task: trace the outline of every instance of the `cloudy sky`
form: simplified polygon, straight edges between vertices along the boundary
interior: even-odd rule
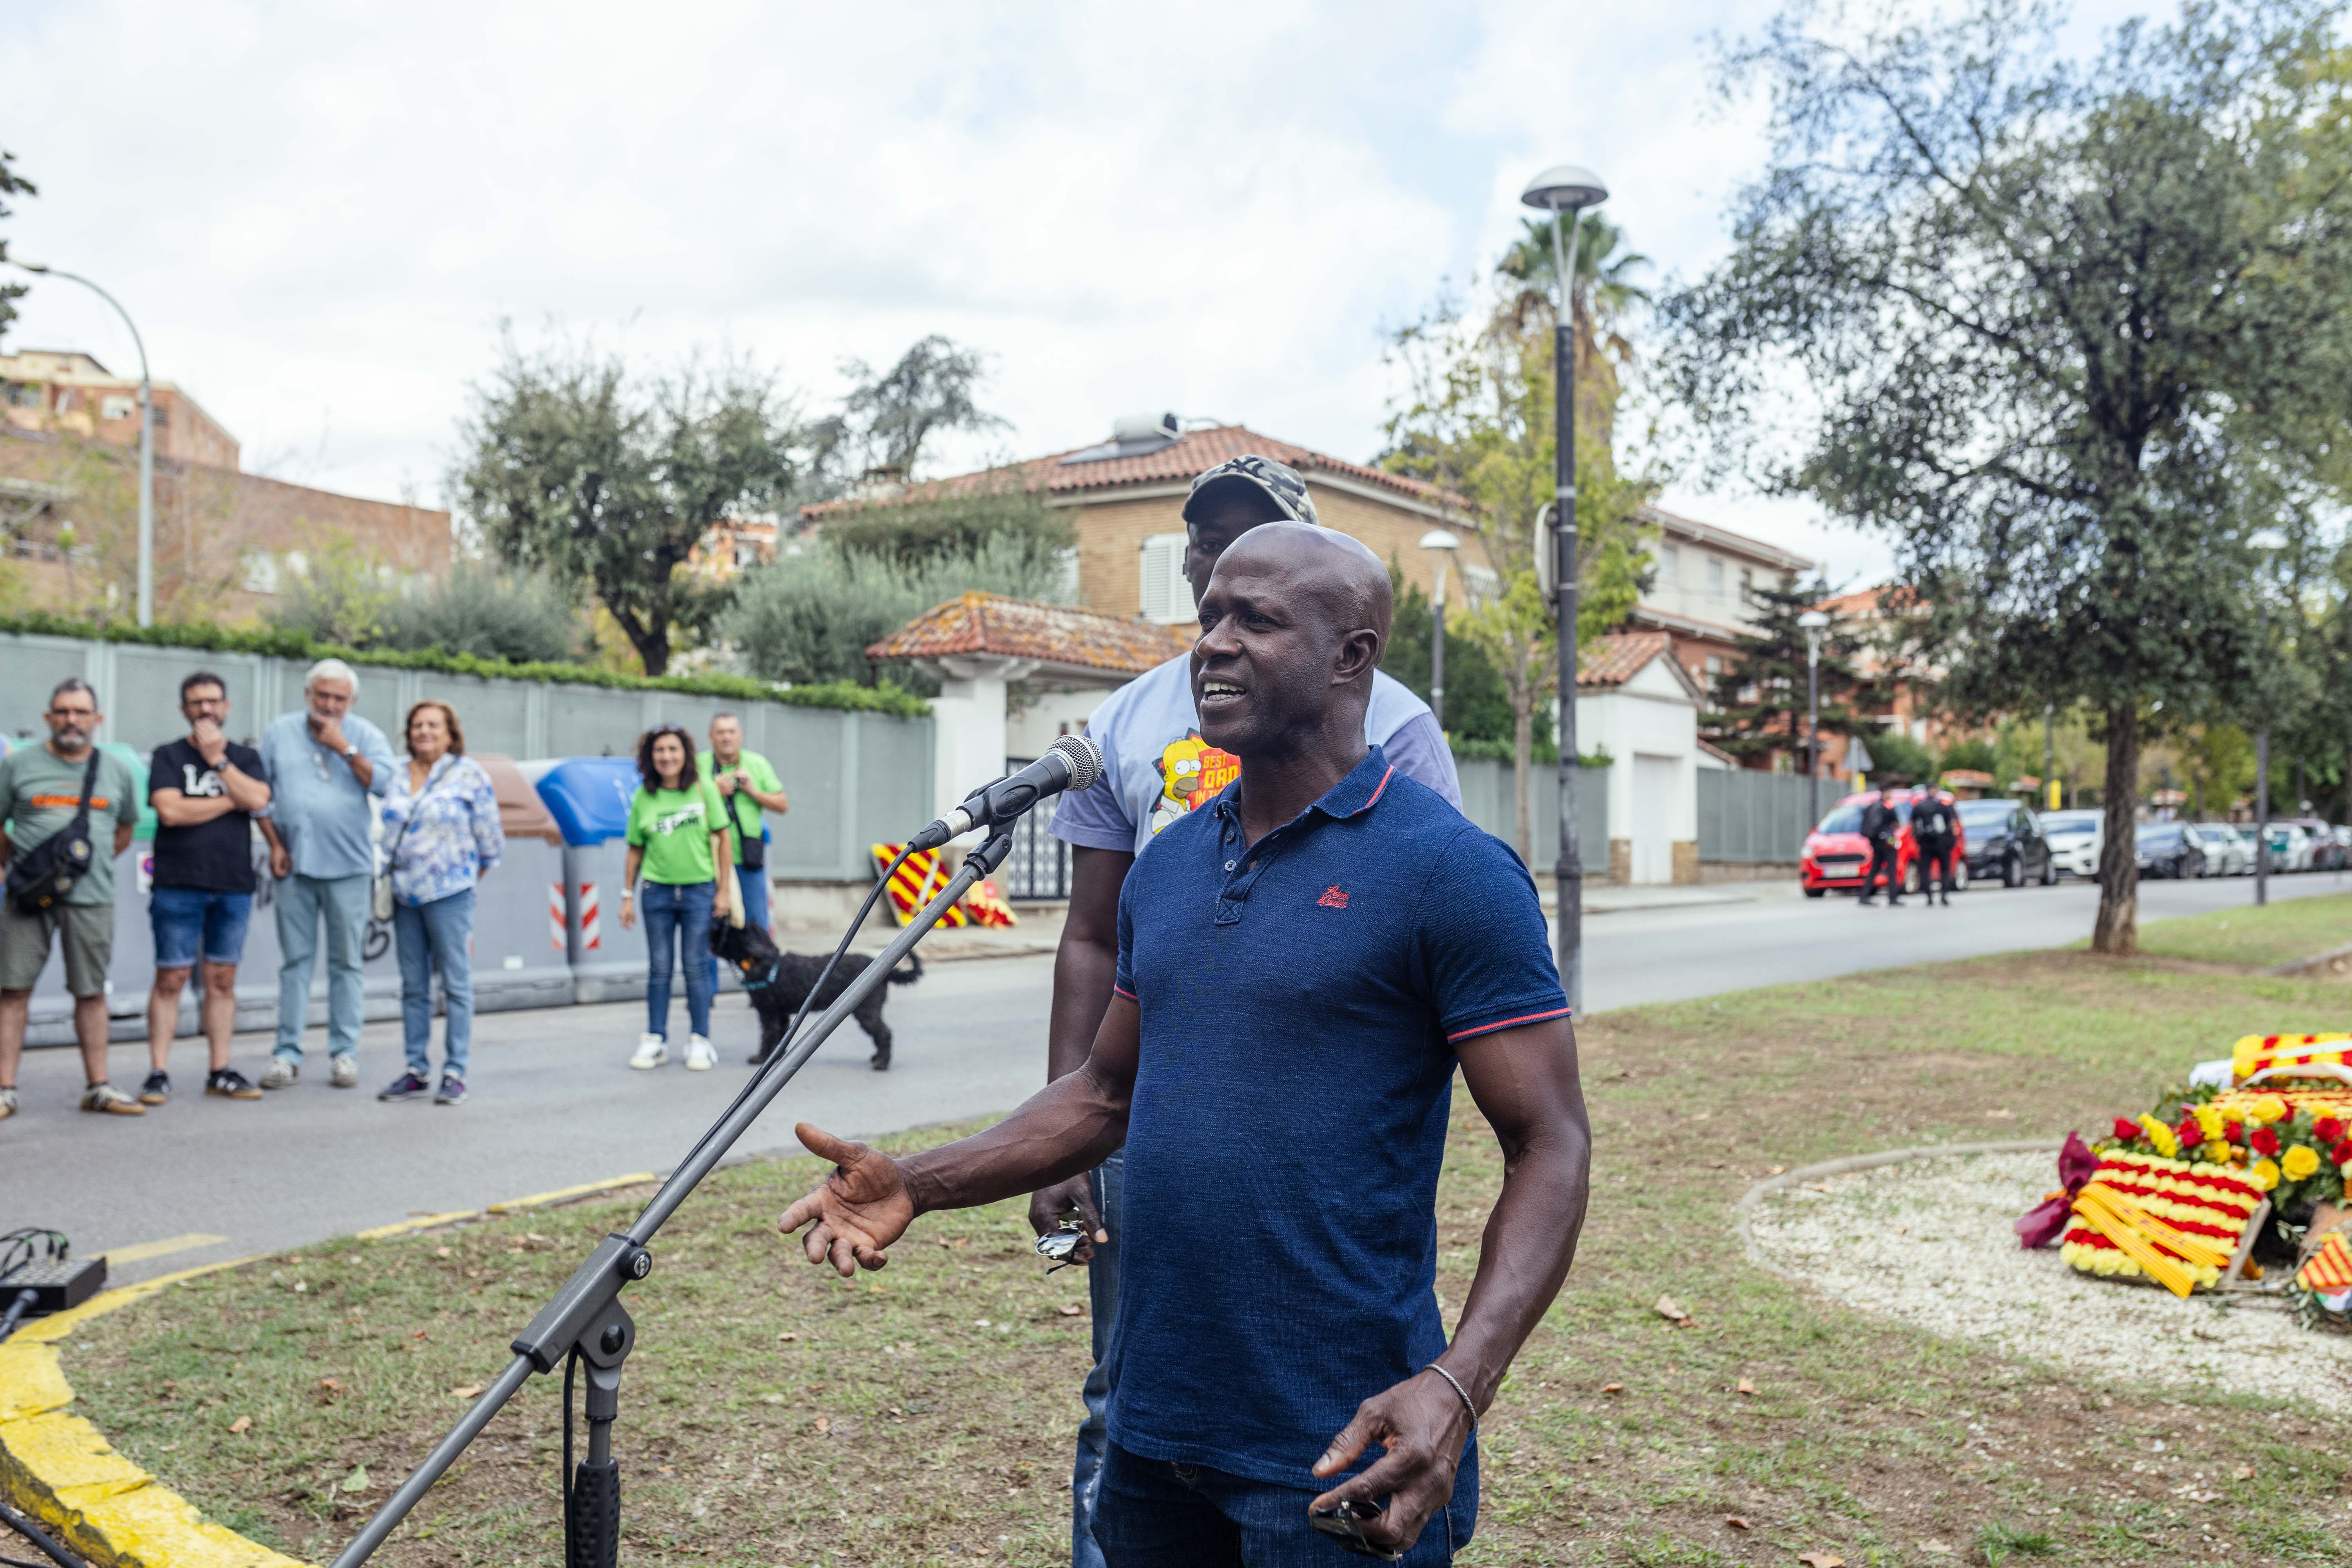
[[[839,395],[845,358],[887,363],[920,334],[940,331],[992,357],[984,401],[1013,433],[942,458],[1032,455],[1103,438],[1118,413],[1163,408],[1223,418],[1353,459],[1370,457],[1396,379],[1381,361],[1381,331],[1486,272],[1517,225],[1517,190],[1549,163],[1584,162],[1612,183],[1611,215],[1667,277],[1702,269],[1726,244],[1725,199],[1762,157],[1759,114],[1710,100],[1707,37],[1753,28],[1771,9],[1761,0],[1614,6],[1505,0],[1451,5],[1266,0],[1184,6],[442,5],[369,7],[16,0],[0,18],[0,142],[41,189],[8,223],[15,255],[89,272],[135,313],[158,377],[177,380],[242,440],[247,467],[365,496],[438,498],[457,419],[507,321],[522,340],[583,335],[657,366],[704,347],[754,355],[819,407]],[[1842,583],[1870,575],[1885,552],[1797,505],[1675,487],[1667,504],[1820,556]],[[136,369],[127,334],[84,291],[53,281],[26,299],[12,347],[87,347],[120,372]]]

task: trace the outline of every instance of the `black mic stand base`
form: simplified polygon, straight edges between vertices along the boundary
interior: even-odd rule
[[[620,1517],[619,1475],[609,1448],[623,1363],[636,1342],[634,1323],[617,1299],[624,1287],[650,1274],[653,1259],[645,1246],[820,1047],[967,891],[997,868],[1011,851],[1011,825],[995,827],[939,894],[842,991],[823,1015],[756,1073],[750,1086],[666,1181],[626,1232],[608,1235],[512,1342],[515,1359],[338,1556],[331,1568],[360,1568],[533,1373],[549,1373],[576,1353],[586,1370],[589,1452],[570,1474],[564,1507],[566,1568],[616,1568]]]

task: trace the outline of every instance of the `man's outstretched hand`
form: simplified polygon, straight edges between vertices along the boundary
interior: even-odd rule
[[[778,1222],[779,1230],[789,1235],[810,1226],[803,1247],[813,1265],[828,1261],[845,1278],[852,1278],[858,1268],[880,1270],[887,1262],[886,1248],[905,1233],[916,1214],[901,1172],[889,1157],[863,1144],[840,1140],[803,1121],[795,1127],[796,1137],[812,1153],[834,1163],[835,1168],[822,1184],[786,1210]]]
[[[1375,1501],[1386,1495],[1390,1505],[1378,1519],[1365,1521],[1362,1533],[1372,1544],[1395,1551],[1409,1550],[1429,1519],[1451,1500],[1460,1458],[1469,1435],[1468,1410],[1453,1386],[1437,1374],[1425,1372],[1363,1402],[1310,1472],[1320,1479],[1339,1473],[1372,1443],[1381,1444],[1387,1452],[1366,1470],[1312,1500],[1308,1508],[1316,1510],[1350,1500]]]

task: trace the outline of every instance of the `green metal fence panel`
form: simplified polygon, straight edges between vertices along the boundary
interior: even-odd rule
[[[1515,773],[1510,763],[1480,760],[1456,762],[1465,816],[1518,851]],[[1581,858],[1589,877],[1604,877],[1608,874],[1610,829],[1607,816],[1607,769],[1580,768],[1579,820]],[[1556,766],[1539,763],[1530,767],[1529,788],[1532,847],[1531,869],[1548,872],[1556,866],[1558,856],[1559,773]]]
[[[1756,864],[1795,864],[1812,823],[1811,783],[1803,776],[1742,770],[1702,769],[1696,775],[1699,856],[1702,861]],[[1841,786],[1823,781],[1821,796],[1823,811],[1832,803]]]
[[[772,816],[771,875],[782,880],[870,881],[869,844],[903,838],[930,818],[933,721],[653,690],[637,691],[362,666],[356,708],[400,745],[401,724],[411,705],[429,698],[448,702],[458,712],[469,750],[524,758],[632,754],[640,734],[654,722],[675,721],[704,738],[711,717],[723,710],[742,717],[748,747],[770,757],[792,805],[786,816]],[[229,732],[241,739],[257,735],[271,718],[299,706],[304,664],[262,656],[0,633],[0,729],[13,738],[43,738],[47,695],[59,679],[79,675],[97,689],[105,722],[100,737],[143,752],[184,732],[176,704],[179,681],[195,669],[210,669],[227,681],[232,706]]]

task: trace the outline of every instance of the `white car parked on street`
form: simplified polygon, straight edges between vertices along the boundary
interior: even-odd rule
[[[2093,808],[2042,813],[2040,821],[2051,849],[2053,864],[2060,874],[2095,879],[2103,840],[2104,809]]]

